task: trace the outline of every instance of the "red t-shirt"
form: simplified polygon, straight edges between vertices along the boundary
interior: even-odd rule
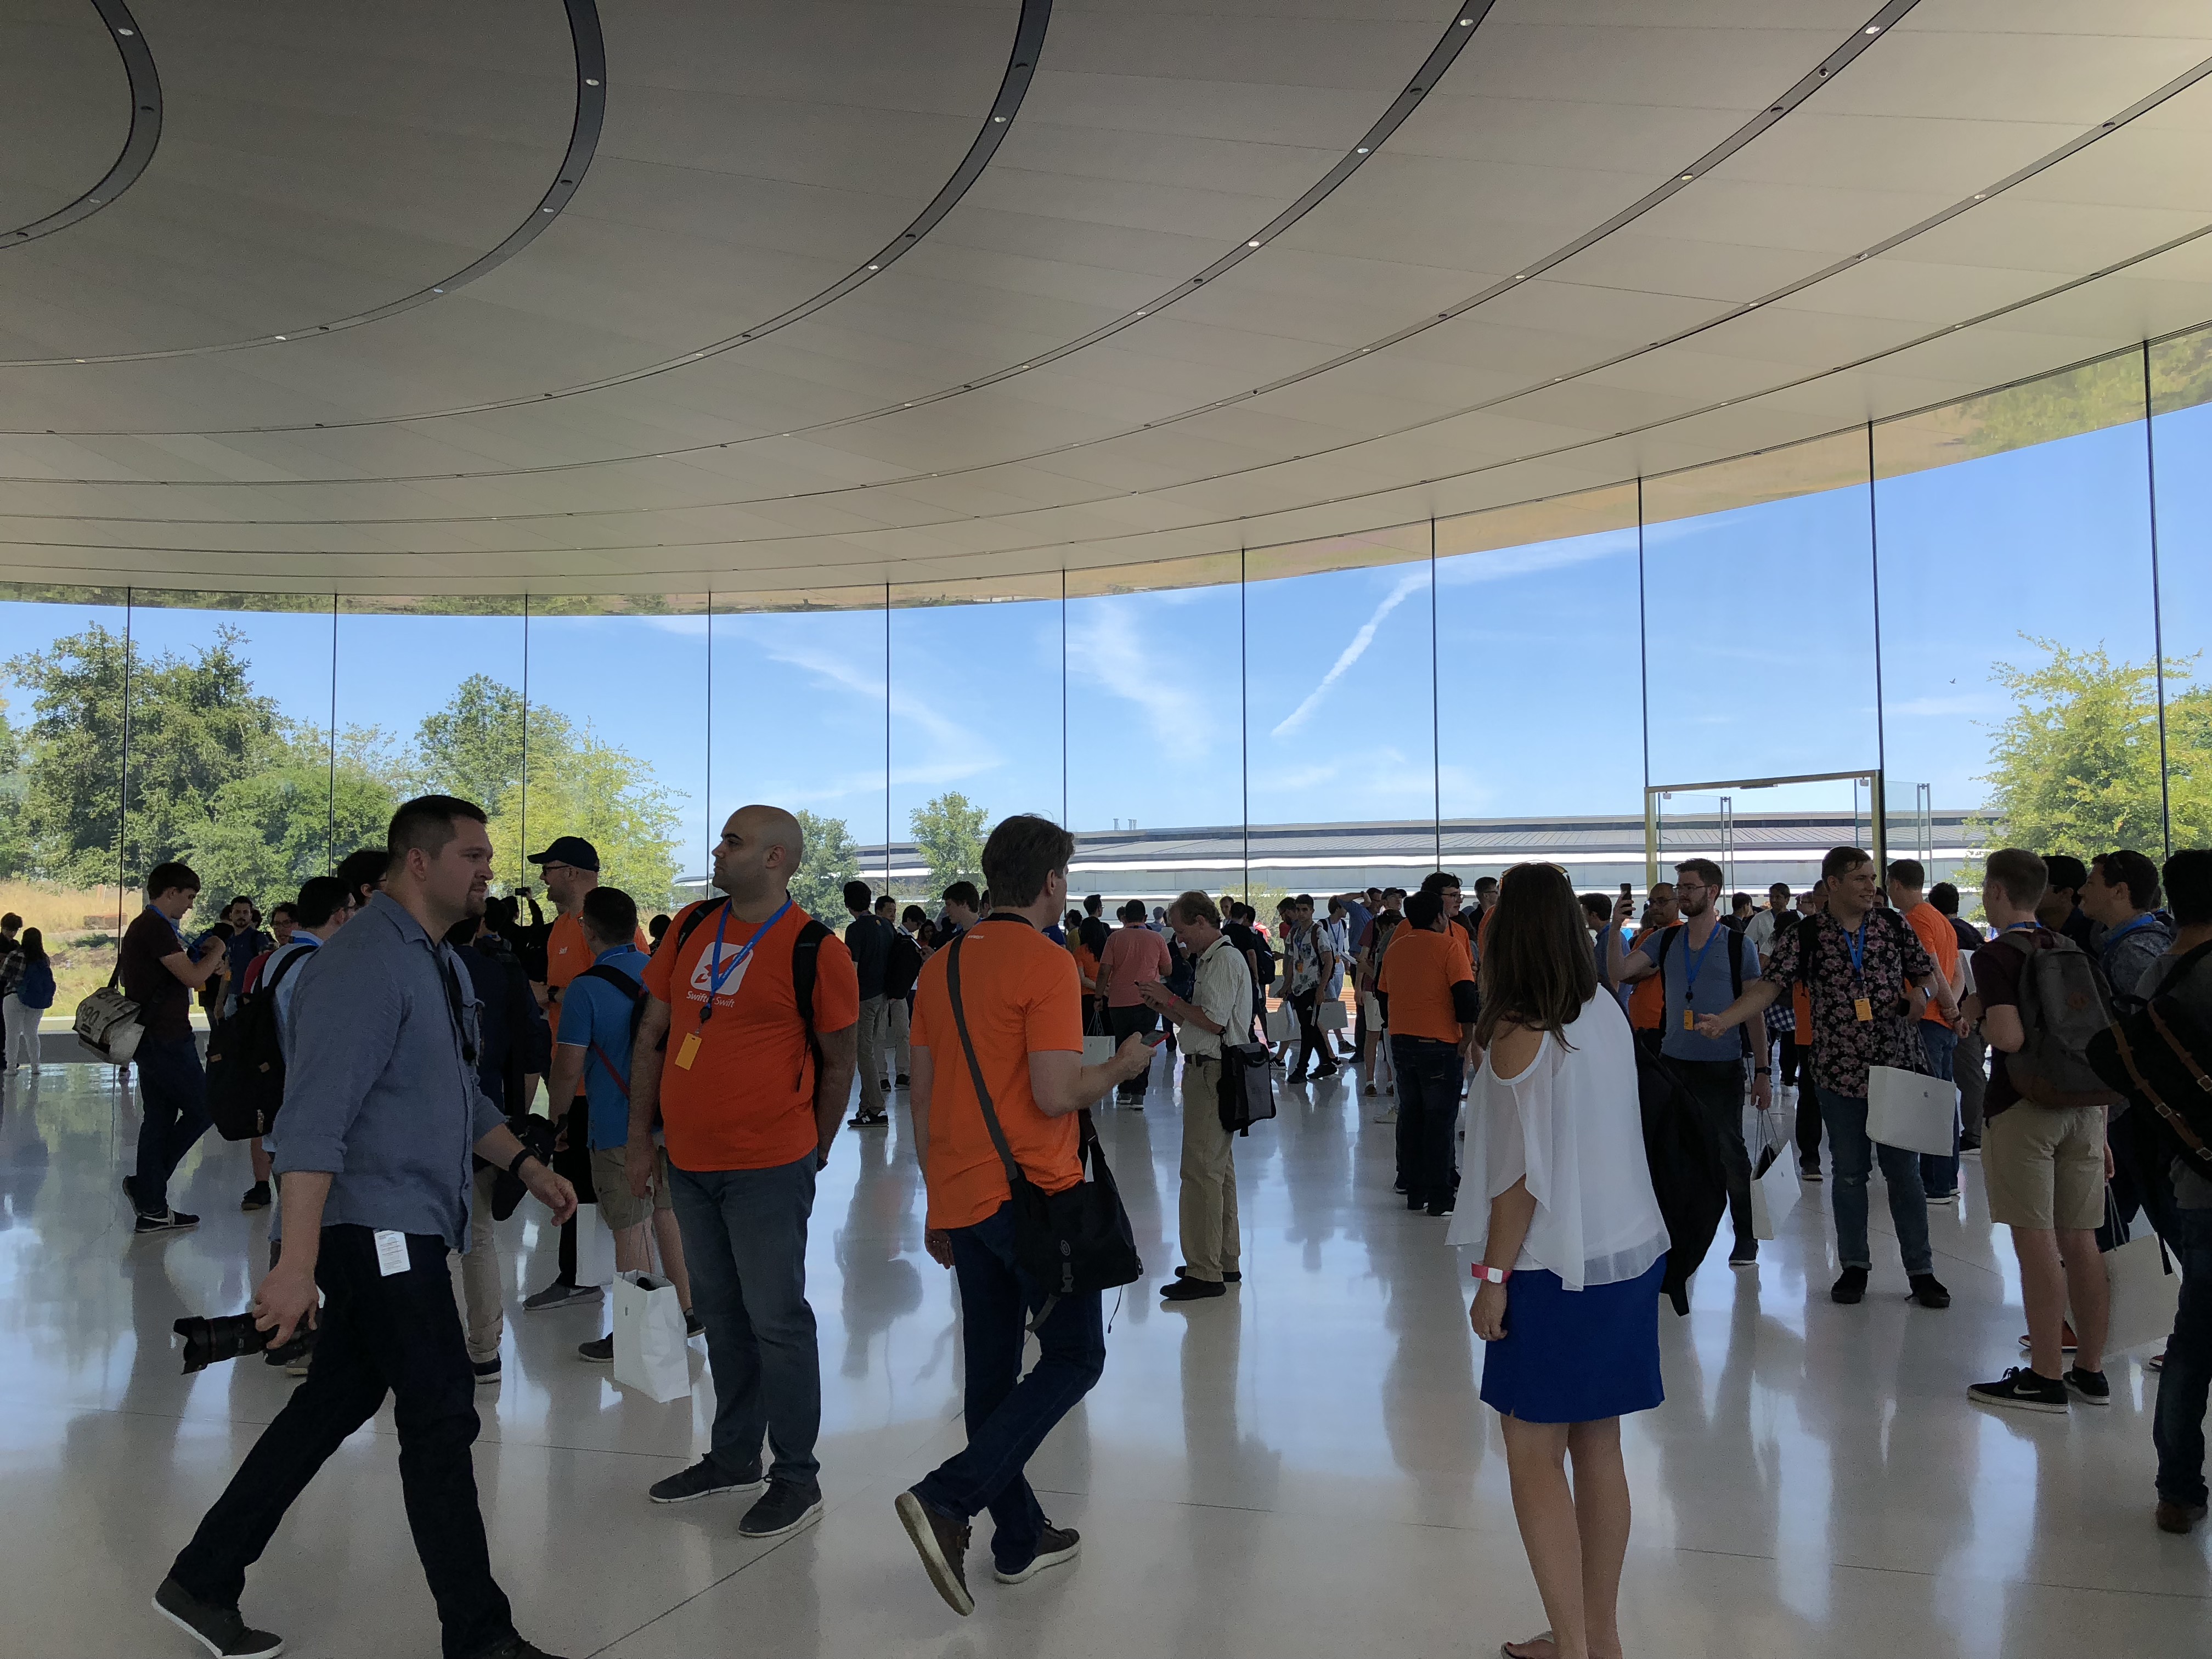
[[[818,1143],[813,1106],[816,1068],[799,1012],[792,973],[793,946],[810,916],[793,905],[712,994],[713,1014],[702,1025],[701,1016],[709,1000],[712,969],[733,964],[760,928],[725,912],[705,918],[679,950],[677,939],[695,903],[678,915],[646,970],[645,988],[672,1007],[659,1092],[667,1151],[674,1165],[695,1172],[781,1167],[813,1152]],[[837,1032],[857,1024],[860,1004],[857,970],[842,941],[833,932],[819,944],[813,1000],[813,1024],[817,1033]]]
[[[1111,934],[1100,959],[1100,972],[1109,976],[1109,1006],[1126,1008],[1138,1006],[1142,1001],[1137,988],[1141,983],[1162,980],[1172,964],[1165,938],[1144,927],[1123,925]]]

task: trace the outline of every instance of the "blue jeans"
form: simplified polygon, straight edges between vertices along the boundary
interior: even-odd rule
[[[1958,1102],[1954,1097],[1953,1152],[1948,1157],[1919,1154],[1923,1183],[1926,1194],[1938,1197],[1956,1193],[1959,1182],[1959,1150],[1960,1127]],[[1929,1063],[1929,1074],[1943,1080],[1954,1080],[1954,1060],[1960,1039],[1957,1033],[1948,1026],[1923,1020],[1920,1034]]]
[[[744,1476],[758,1464],[764,1434],[774,1455],[772,1476],[803,1487],[817,1488],[821,1386],[816,1319],[805,1297],[805,1270],[807,1231],[816,1187],[815,1153],[791,1164],[764,1169],[699,1172],[672,1167],[672,1194],[697,1314],[703,1323],[717,1400],[709,1456],[726,1475]]]
[[[1829,1138],[1833,1178],[1832,1200],[1840,1265],[1871,1269],[1867,1186],[1875,1154],[1878,1153],[1887,1190],[1888,1203],[1904,1265],[1909,1275],[1929,1273],[1932,1266],[1925,1193],[1922,1183],[1919,1153],[1870,1142],[1866,1131],[1868,1104],[1864,1097],[1846,1097],[1821,1087],[1818,1091],[1822,1120]]]
[[[1043,1306],[1043,1288],[1016,1266],[1011,1201],[982,1221],[950,1232],[960,1297],[966,1379],[964,1416],[969,1445],[921,1480],[913,1490],[930,1509],[963,1521],[988,1508],[994,1523],[993,1555],[1001,1571],[1017,1571],[1035,1557],[1046,1518],[1024,1474],[1024,1465],[1054,1425],[1090,1391],[1103,1372],[1105,1352],[1099,1291],[1061,1297],[1039,1329],[1040,1358],[1026,1376],[1021,1376],[1025,1316]]]
[[[141,1214],[160,1215],[168,1208],[167,1183],[189,1150],[212,1125],[205,1103],[205,1080],[193,1035],[173,1038],[143,1037],[136,1052],[142,1115],[134,1178],[136,1205]]]
[[[2153,1440],[2158,1455],[2157,1495],[2162,1500],[2194,1507],[2206,1504],[2204,1418],[2212,1373],[2212,1210],[2175,1208],[2171,1212],[2168,1243],[2182,1276],[2178,1313],[2156,1394]]]
[[[1390,1039],[1399,1102],[1396,1147],[1399,1178],[1409,1199],[1437,1205],[1452,1204],[1457,1182],[1454,1136],[1459,1109],[1463,1062],[1455,1044],[1422,1037],[1395,1036]]]

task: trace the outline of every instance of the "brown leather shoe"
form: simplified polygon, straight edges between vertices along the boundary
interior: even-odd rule
[[[2158,1529],[2169,1534],[2185,1535],[2191,1532],[2195,1524],[2206,1516],[2205,1505],[2185,1505],[2162,1500],[2157,1504],[2154,1517]]]

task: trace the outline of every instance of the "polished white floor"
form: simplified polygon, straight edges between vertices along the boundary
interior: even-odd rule
[[[1544,1626],[1513,1525],[1497,1423],[1476,1397],[1479,1360],[1443,1222],[1407,1213],[1390,1192],[1389,1132],[1343,1081],[1286,1091],[1282,1117],[1240,1146],[1246,1283],[1224,1300],[1167,1310],[1150,1290],[1172,1265],[1179,1120],[1158,1066],[1147,1108],[1101,1119],[1152,1275],[1121,1302],[1102,1384],[1052,1437],[1030,1470],[1054,1518],[1083,1531],[1081,1559],[1013,1589],[991,1583],[977,1542],[975,1615],[959,1620],[931,1591],[890,1510],[891,1497],[960,1444],[957,1324],[948,1278],[921,1251],[918,1175],[904,1131],[843,1133],[817,1202],[810,1273],[823,1354],[825,1519],[811,1531],[764,1547],[736,1537],[737,1499],[656,1509],[643,1490],[703,1447],[711,1390],[664,1406],[627,1395],[574,1350],[601,1330],[602,1307],[509,1317],[504,1385],[482,1391],[477,1468],[496,1569],[531,1638],[564,1656],[1204,1656],[1208,1659],[1485,1655]],[[1970,1162],[1964,1211],[1934,1215],[1937,1267],[1957,1298],[1947,1313],[1908,1306],[1876,1183],[1876,1276],[1865,1305],[1835,1308],[1823,1210],[1804,1206],[1754,1273],[1706,1267],[1688,1319],[1662,1313],[1668,1403],[1627,1426],[1638,1516],[1623,1601],[1631,1655],[2175,1656],[2212,1648],[2206,1543],[2152,1528],[2151,1376],[2116,1361],[2112,1407],[2057,1419],[1970,1407],[1964,1387],[2018,1360],[2018,1283]],[[182,1378],[168,1326],[180,1314],[243,1309],[264,1252],[266,1217],[241,1215],[245,1151],[209,1138],[181,1171],[176,1200],[206,1218],[194,1233],[135,1240],[116,1183],[136,1133],[135,1108],[100,1069],[57,1066],[7,1085],[0,1134],[0,1659],[191,1653],[146,1604],[167,1562],[294,1384],[254,1360]],[[404,1522],[389,1411],[347,1444],[295,1510],[247,1587],[244,1611],[307,1656],[435,1656],[436,1626]],[[551,1235],[522,1214],[501,1231],[511,1300],[550,1277]],[[604,1281],[611,1255],[592,1222],[586,1267]]]

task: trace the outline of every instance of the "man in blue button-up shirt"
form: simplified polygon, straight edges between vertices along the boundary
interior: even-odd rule
[[[437,795],[403,805],[389,830],[390,863],[382,891],[296,972],[288,1028],[288,1084],[276,1157],[286,1233],[284,1250],[255,1295],[255,1320],[281,1346],[303,1321],[319,1331],[307,1379],[258,1441],[156,1592],[156,1610],[225,1655],[274,1655],[278,1638],[246,1628],[237,1606],[247,1565],[261,1556],[284,1512],[325,1460],[393,1395],[407,1514],[440,1615],[445,1659],[528,1659],[540,1653],[516,1634],[507,1601],[492,1577],[469,1449],[479,1429],[471,1370],[450,1285],[447,1254],[468,1242],[471,1152],[516,1172],[561,1222],[576,1209],[571,1186],[526,1152],[477,1081],[478,1000],[444,935],[460,921],[483,913],[493,852],[481,808]]]

